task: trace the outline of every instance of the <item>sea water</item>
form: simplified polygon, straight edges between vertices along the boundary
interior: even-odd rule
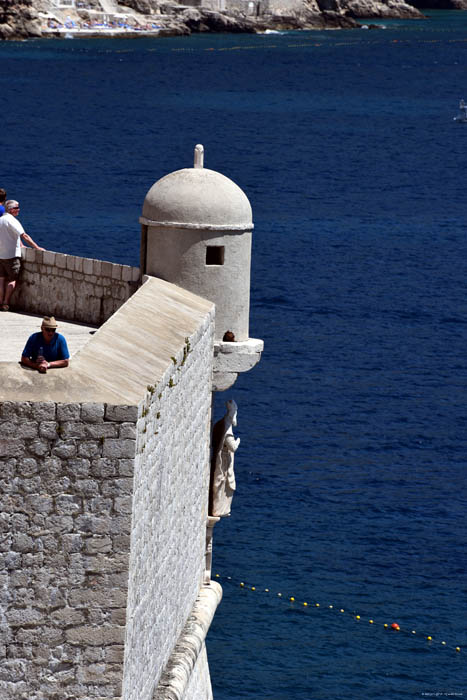
[[[20,220],[37,243],[53,250],[138,265],[140,211],[146,192],[155,180],[178,168],[191,167],[194,144],[205,144],[205,166],[222,172],[243,187],[254,208],[254,231],[250,336],[266,340],[262,363],[216,400],[215,419],[223,414],[223,401],[233,397],[239,405],[237,435],[242,439],[235,461],[238,487],[231,515],[214,529],[213,576],[223,584],[224,597],[207,638],[215,699],[299,700],[462,696],[467,693],[466,571],[467,281],[466,203],[467,126],[454,122],[459,98],[467,98],[467,13],[440,12],[423,21],[381,23],[387,28],[260,35],[208,35],[169,39],[37,41],[0,44],[2,149],[0,185],[21,202]]]

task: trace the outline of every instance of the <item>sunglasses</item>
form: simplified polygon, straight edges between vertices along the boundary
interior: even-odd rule
[[[52,333],[52,334],[56,332],[56,329],[54,328],[43,328],[43,331],[48,333]]]

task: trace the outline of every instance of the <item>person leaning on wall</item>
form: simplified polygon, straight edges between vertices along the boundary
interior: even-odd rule
[[[21,224],[17,219],[20,207],[16,200],[6,200],[5,205],[6,213],[0,216],[0,311],[9,311],[10,299],[15,289],[21,266],[21,247],[23,247],[23,241],[32,247],[43,251],[24,230]]]
[[[45,316],[43,319],[40,332],[33,333],[29,338],[23,351],[21,359],[21,364],[27,367],[37,370],[41,373],[46,373],[48,369],[55,368],[63,368],[68,366],[70,357],[65,337],[57,332],[58,325],[54,317]]]

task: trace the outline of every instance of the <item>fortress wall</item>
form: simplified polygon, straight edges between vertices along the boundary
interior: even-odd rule
[[[184,348],[171,359],[169,370],[156,386],[148,388],[146,400],[141,407],[137,427],[137,450],[128,603],[128,621],[126,633],[124,691],[124,700],[150,700],[194,605],[201,587],[205,565],[205,543],[209,480],[209,447],[212,357],[214,319],[212,314],[203,321],[196,333],[185,339]],[[197,690],[196,700],[204,700],[211,697],[209,673],[202,653],[191,682]]]
[[[16,310],[43,315],[50,315],[69,320],[97,325],[104,323],[137,289],[140,275],[139,268],[98,260],[68,255],[51,251],[42,251],[24,247],[23,252],[22,269],[17,289],[13,298],[13,303]]]
[[[24,372],[16,365],[0,364],[5,379],[0,394],[0,502],[0,697],[4,700],[152,700],[162,674],[176,665],[178,659],[188,672],[181,689],[180,700],[210,700],[211,693],[204,638],[220,597],[218,584],[203,586],[209,475],[209,444],[214,326],[214,305],[164,281],[151,278],[101,327],[73,362],[73,367],[45,375]],[[199,618],[203,622],[194,653],[192,647],[176,647]],[[195,612],[207,588],[210,593],[209,614]],[[28,396],[49,396],[49,400],[14,400],[24,390]],[[83,401],[92,391],[93,403]],[[106,371],[113,379],[110,392]],[[108,348],[114,359],[109,367]]]
[[[128,565],[137,412],[136,407],[114,407],[101,404],[74,404],[19,402],[4,402],[0,408],[0,525],[2,536],[0,567],[0,697],[5,700],[51,700],[67,698],[119,698],[120,694],[127,595]]]

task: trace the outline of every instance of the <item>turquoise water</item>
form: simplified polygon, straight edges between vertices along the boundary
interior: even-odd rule
[[[238,485],[232,517],[215,526],[214,569],[224,587],[224,598],[209,634],[208,648],[216,700],[293,700],[425,697],[467,693],[465,654],[466,641],[466,434],[467,248],[465,218],[466,127],[453,122],[460,97],[466,98],[467,13],[434,13],[421,22],[385,22],[386,30],[308,32],[261,36],[201,36],[173,39],[38,41],[0,45],[3,125],[1,185],[21,201],[21,221],[35,240],[52,249],[133,264],[139,263],[139,216],[145,193],[165,173],[191,164],[194,144],[205,144],[205,166],[222,171],[244,189],[252,203],[255,222],[252,279],[251,336],[266,339],[262,363],[225,394],[238,402],[241,445],[235,459]],[[222,397],[217,398],[216,419],[222,413]],[[383,626],[399,623],[399,633]]]

